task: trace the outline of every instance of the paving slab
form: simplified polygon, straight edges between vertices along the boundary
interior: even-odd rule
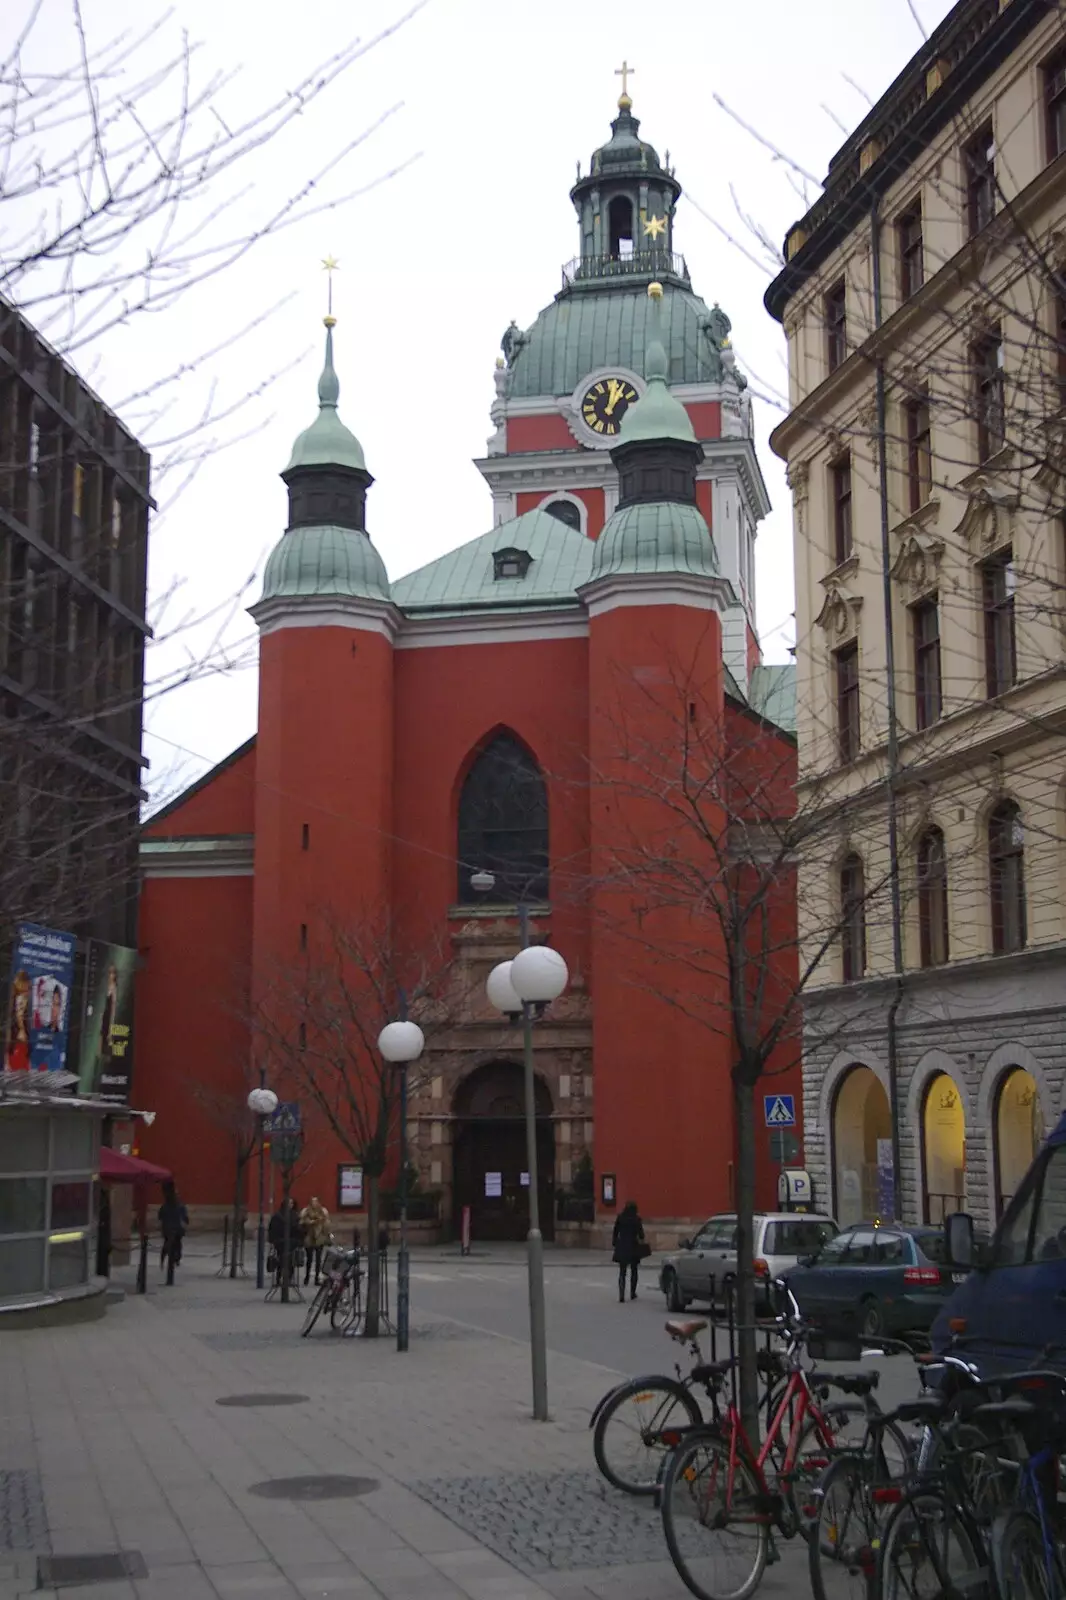
[[[613,1493],[592,1466],[588,1417],[598,1397],[624,1373],[553,1350],[548,1356],[552,1421],[536,1425],[529,1416],[529,1345],[464,1320],[460,1278],[456,1316],[415,1314],[409,1353],[398,1356],[393,1340],[344,1340],[323,1329],[302,1340],[303,1305],[266,1304],[250,1279],[218,1279],[208,1251],[188,1250],[175,1288],[126,1297],[95,1324],[4,1333],[0,1400],[10,1420],[0,1444],[0,1600],[32,1593],[77,1595],[78,1600],[312,1600],[546,1600],[683,1600],[685,1590],[669,1561],[655,1508]],[[139,1550],[148,1577],[35,1592],[35,1554],[100,1554]],[[806,1592],[806,1556],[797,1546],[767,1574],[763,1590],[772,1599]],[[306,1397],[286,1405],[219,1406],[219,1399],[271,1394]]]

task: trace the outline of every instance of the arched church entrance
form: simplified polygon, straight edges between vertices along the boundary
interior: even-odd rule
[[[996,1216],[1000,1216],[1031,1165],[1043,1137],[1043,1123],[1038,1089],[1034,1077],[1022,1067],[1010,1067],[1000,1081],[997,1097],[995,1126]]]
[[[848,1070],[837,1091],[833,1117],[833,1141],[836,1216],[841,1227],[874,1217],[879,1213],[878,1146],[881,1140],[892,1140],[891,1119],[888,1097],[877,1075],[865,1065],[855,1065]]]
[[[529,1229],[529,1186],[524,1107],[524,1079],[522,1066],[512,1062],[491,1062],[475,1070],[459,1085],[454,1098],[454,1213],[456,1229],[460,1226],[463,1207],[470,1206],[472,1239],[484,1241],[524,1241]],[[540,1078],[535,1079],[540,1225],[545,1240],[554,1238],[554,1177],[555,1155],[551,1095]]]

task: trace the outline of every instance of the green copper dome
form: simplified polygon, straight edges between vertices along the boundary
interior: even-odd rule
[[[676,502],[644,503],[627,506],[611,515],[594,546],[591,579],[614,575],[629,575],[673,573],[709,577],[719,576],[717,555],[710,530],[703,516],[695,506]]]
[[[302,467],[337,466],[365,471],[365,461],[361,445],[354,435],[341,421],[338,414],[339,382],[333,363],[332,323],[327,321],[325,364],[318,385],[320,409],[316,420],[297,437],[286,472]]]
[[[560,296],[543,310],[531,327],[520,336],[509,373],[508,398],[570,395],[591,371],[619,369],[642,373],[648,340],[649,305],[646,282],[615,282]],[[674,384],[722,381],[723,373],[721,347],[729,331],[729,321],[718,308],[710,309],[698,295],[665,282],[662,309],[662,342],[666,353],[668,382]]]
[[[647,322],[648,341],[643,366],[647,386],[644,395],[625,412],[618,436],[618,446],[640,441],[679,440],[695,444],[696,436],[685,407],[672,394],[667,384],[668,366],[663,340],[663,322],[662,309],[664,290],[657,282],[648,287],[647,295],[650,305]]]
[[[296,527],[284,535],[269,557],[265,571],[261,602],[283,598],[334,596],[340,598],[366,598],[388,602],[390,598],[389,582],[382,558],[365,533],[332,525]]]

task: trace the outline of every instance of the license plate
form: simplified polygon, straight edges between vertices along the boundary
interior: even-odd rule
[[[953,1272],[951,1276],[953,1284],[962,1284],[966,1279],[967,1274],[960,1272]]]

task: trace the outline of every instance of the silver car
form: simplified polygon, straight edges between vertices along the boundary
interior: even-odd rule
[[[720,1214],[709,1218],[692,1240],[682,1240],[678,1251],[664,1259],[659,1281],[670,1312],[681,1312],[694,1300],[722,1302],[726,1285],[737,1275],[736,1214]],[[768,1287],[774,1278],[796,1266],[798,1257],[815,1254],[838,1230],[836,1222],[826,1214],[756,1213],[754,1220],[756,1299],[757,1309],[768,1308]]]

